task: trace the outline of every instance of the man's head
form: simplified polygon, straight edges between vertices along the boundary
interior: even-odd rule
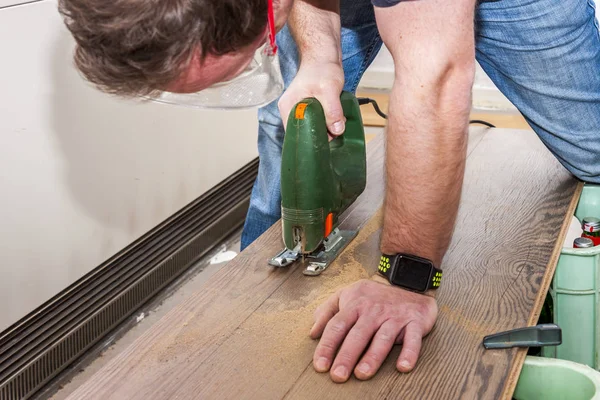
[[[85,77],[106,92],[128,96],[152,95],[161,90],[186,93],[199,91],[216,83],[234,78],[249,64],[256,50],[264,43],[268,36],[267,21],[268,0],[59,0],[59,10],[64,15],[66,24],[76,40],[75,64]],[[278,29],[285,23],[293,0],[273,0]]]

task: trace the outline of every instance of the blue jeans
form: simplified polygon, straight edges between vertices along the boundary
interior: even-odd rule
[[[595,6],[592,0],[490,0],[480,2],[476,11],[476,54],[478,62],[506,97],[518,108],[546,146],[568,170],[578,178],[588,182],[600,183],[600,29],[595,14]],[[284,129],[277,107],[277,101],[259,110],[259,131],[258,144],[260,164],[242,237],[242,249],[247,246],[280,218],[280,166]],[[375,21],[373,6],[369,0],[341,0],[343,66],[345,74],[345,90],[354,92],[364,72],[376,55],[382,44]],[[288,30],[284,29],[277,35],[282,72],[287,87],[296,74],[299,62],[296,46]]]

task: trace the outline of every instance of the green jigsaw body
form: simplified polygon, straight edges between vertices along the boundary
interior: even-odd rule
[[[305,254],[313,252],[339,223],[339,217],[356,199],[363,191],[366,185],[366,150],[363,124],[358,101],[352,93],[342,92],[341,102],[346,120],[346,125],[344,134],[329,142],[324,111],[318,100],[311,98],[299,102],[293,109],[288,119],[282,154],[281,181],[283,238],[287,249],[294,249],[298,243],[302,243],[301,253]]]

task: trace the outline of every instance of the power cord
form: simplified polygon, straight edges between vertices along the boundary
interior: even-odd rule
[[[471,120],[470,119],[469,124],[479,124],[484,125],[491,128],[496,128],[496,126],[486,121],[482,120]]]
[[[374,99],[370,98],[364,98],[360,97],[362,98],[357,98],[359,105],[365,105],[371,103],[373,106],[375,110],[378,115],[385,119],[388,119],[388,117],[380,108],[378,104]]]
[[[388,117],[380,108],[375,99],[369,98],[359,97],[361,98],[357,98],[359,105],[365,105],[370,103],[373,107],[378,115],[385,119],[388,119]],[[469,124],[481,124],[491,128],[495,128],[496,126],[486,121],[482,120],[471,120],[470,119]]]

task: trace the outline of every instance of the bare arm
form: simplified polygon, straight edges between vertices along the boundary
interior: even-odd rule
[[[328,129],[331,133],[337,135],[343,133],[345,121],[339,98],[344,85],[344,76],[342,66],[341,43],[341,25],[339,11],[339,0],[296,0],[288,21],[288,25],[295,40],[300,54],[301,62],[298,74],[279,102],[281,116],[285,120],[293,106],[304,97],[316,97],[321,103],[325,111]]]
[[[339,4],[339,0],[297,0],[294,4],[288,22],[289,27],[298,47],[302,61],[333,62],[341,64],[341,28]]]
[[[388,254],[403,252],[429,258],[439,267],[448,247],[456,217],[463,179],[466,153],[468,117],[471,106],[471,87],[474,75],[474,0],[440,1],[403,2],[389,9],[376,8],[376,16],[381,36],[393,56],[395,65],[395,80],[390,99],[390,118],[387,131],[386,170],[387,185],[384,227],[381,245],[382,251]]]
[[[428,258],[439,266],[449,243],[456,217],[464,173],[466,152],[468,116],[471,105],[471,87],[474,74],[474,29],[473,24],[475,0],[428,0],[404,2],[389,8],[376,8],[376,16],[381,36],[394,57],[396,74],[392,92],[387,132],[386,163],[387,184],[382,251],[389,254],[404,252]],[[409,372],[414,368],[421,350],[422,338],[430,332],[437,318],[438,308],[434,298],[374,281],[362,281],[341,290],[317,309],[311,336],[320,340],[312,360],[317,371],[329,371],[334,381],[345,382],[353,371],[358,379],[369,379],[376,373],[395,343],[404,344],[396,365],[400,372]]]

